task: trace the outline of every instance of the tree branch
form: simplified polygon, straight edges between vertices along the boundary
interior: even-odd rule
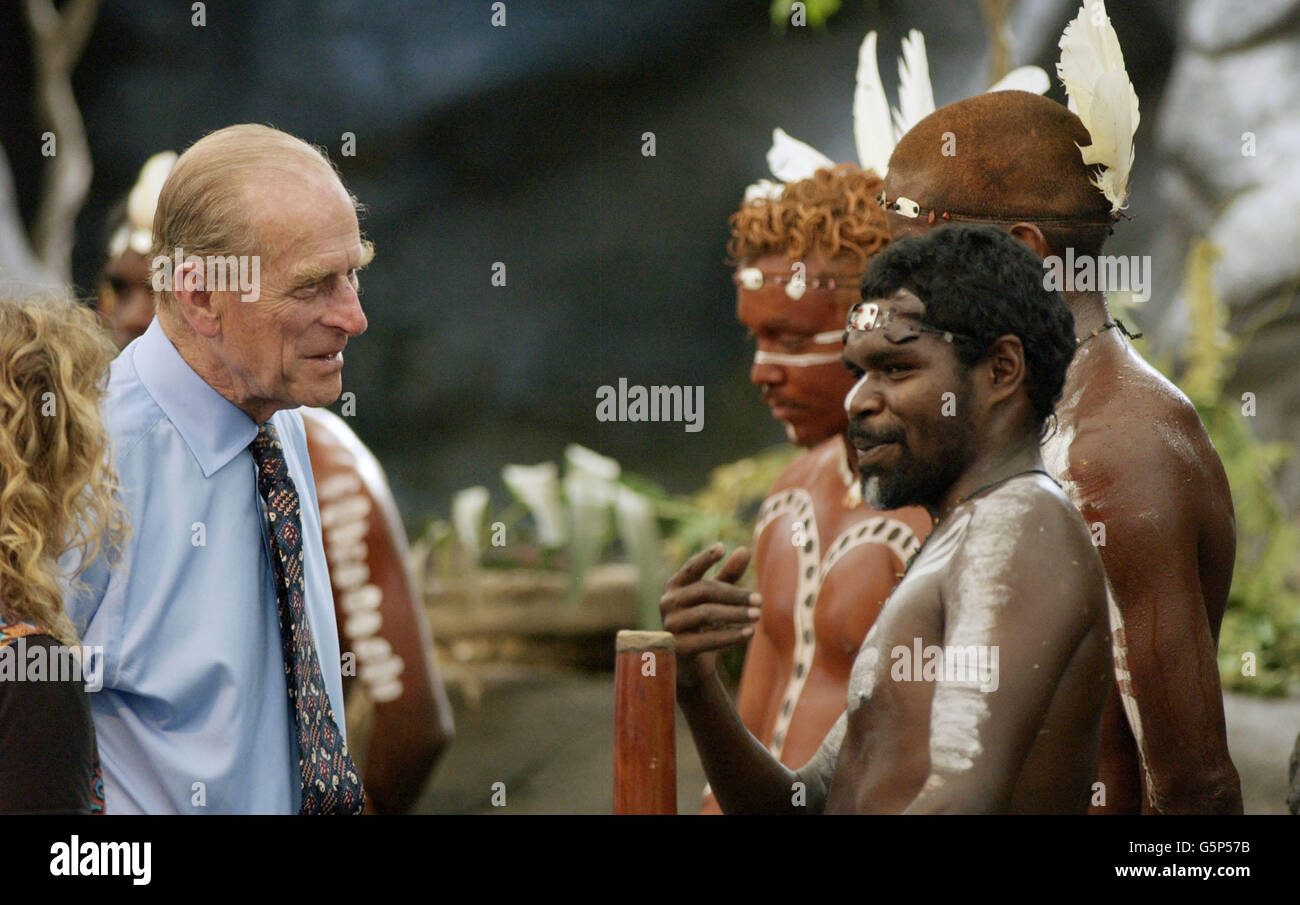
[[[89,189],[93,167],[83,121],[72,89],[71,76],[94,26],[100,0],[71,0],[61,15],[51,0],[24,0],[24,9],[33,44],[34,90],[37,112],[41,125],[55,136],[55,152],[46,168],[39,205],[32,229],[32,247],[40,261],[64,281],[70,282],[76,219]]]

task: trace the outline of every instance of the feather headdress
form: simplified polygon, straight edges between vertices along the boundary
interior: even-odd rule
[[[1127,206],[1129,177],[1135,156],[1133,138],[1139,123],[1138,98],[1126,71],[1118,37],[1107,15],[1103,0],[1084,0],[1076,18],[1066,26],[1059,43],[1061,54],[1056,71],[1066,90],[1069,110],[1077,115],[1089,132],[1092,144],[1079,147],[1084,163],[1105,167],[1092,181],[1111,203],[1113,217]]]
[[[868,33],[860,47],[853,106],[854,136],[860,166],[882,177],[886,174],[890,157],[897,141],[919,121],[936,110],[924,39],[920,31],[913,28],[902,42],[902,55],[899,59],[899,104],[892,111],[882,85],[877,61],[877,34],[874,30]],[[748,187],[745,194],[746,202],[760,197],[780,198],[784,183],[809,179],[816,170],[834,165],[830,158],[777,128],[766,160],[772,173],[780,182],[761,180]],[[1021,90],[1042,94],[1049,90],[1048,74],[1036,66],[1024,66],[1011,72],[988,91]]]
[[[152,246],[152,224],[161,189],[177,159],[177,154],[172,151],[162,151],[151,156],[141,168],[137,181],[129,193],[126,204],[126,220],[110,239],[108,253],[110,258],[116,258],[129,248],[142,255],[147,255]]]

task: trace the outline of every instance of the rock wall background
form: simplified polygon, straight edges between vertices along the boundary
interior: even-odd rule
[[[191,27],[188,2],[109,0],[74,80],[94,155],[95,176],[80,222],[74,275],[83,294],[92,294],[106,210],[129,187],[145,157],[162,148],[181,149],[211,129],[238,121],[266,121],[327,147],[369,212],[363,225],[380,254],[363,280],[370,331],[350,346],[344,389],[357,393],[355,428],[383,460],[412,528],[470,483],[497,485],[502,464],[557,459],[567,442],[580,442],[677,491],[698,486],[706,469],[783,439],[747,381],[749,349],[734,321],[732,288],[724,261],[725,223],[748,183],[767,174],[763,155],[776,125],[838,159],[853,159],[850,112],[857,46],[869,27],[880,31],[882,74],[892,96],[899,39],[911,26],[925,31],[938,103],[960,99],[985,85],[987,38],[974,0],[849,0],[824,30],[771,31],[766,0],[507,4],[507,27],[491,28],[489,3],[212,0],[205,27]],[[1144,328],[1174,341],[1183,325],[1178,298],[1187,241],[1208,233],[1225,248],[1217,279],[1241,326],[1272,303],[1288,305],[1289,315],[1257,335],[1237,383],[1259,394],[1259,429],[1271,437],[1297,436],[1300,400],[1289,361],[1300,318],[1295,306],[1300,183],[1296,171],[1299,5],[1295,0],[1110,2],[1142,109],[1131,221],[1118,227],[1111,252],[1154,255],[1154,296],[1137,315]],[[43,161],[30,100],[30,61],[17,3],[0,5],[0,143],[11,160],[19,206],[30,218]],[[688,434],[681,424],[604,424],[595,419],[595,389],[624,377],[631,383],[704,385],[705,429]],[[1013,65],[1032,61],[1052,70],[1060,30],[1077,9],[1075,0],[1023,0],[1015,6]],[[1257,134],[1258,157],[1241,158],[1241,132]],[[339,156],[344,132],[356,135],[356,157]],[[492,264],[507,265],[507,286],[490,285]],[[657,155],[643,158],[641,135],[655,132]]]

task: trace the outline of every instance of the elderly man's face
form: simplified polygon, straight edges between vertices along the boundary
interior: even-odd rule
[[[371,260],[370,247],[362,242],[353,204],[337,180],[326,174],[313,173],[249,186],[252,225],[262,257],[260,295],[255,301],[242,301],[238,292],[224,294],[219,352],[240,395],[247,401],[241,406],[259,420],[282,408],[328,405],[337,399],[342,389],[343,350],[349,338],[361,334],[368,325],[359,301],[358,270]]]

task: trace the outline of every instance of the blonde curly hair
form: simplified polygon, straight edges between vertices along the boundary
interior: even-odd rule
[[[62,605],[59,558],[69,551],[79,551],[79,562],[88,563],[102,552],[116,555],[129,531],[109,457],[108,440],[99,416],[99,404],[105,390],[108,365],[118,352],[92,311],[71,300],[50,298],[0,299],[0,612],[4,621],[29,620],[64,644],[77,644],[77,634]]]
[[[883,187],[883,181],[871,170],[863,170],[851,164],[817,170],[810,178],[787,184],[779,199],[761,198],[746,202],[729,218],[731,233],[727,248],[731,264],[739,265],[767,253],[782,253],[792,260],[800,259],[814,248],[820,248],[830,260],[848,258],[857,271],[864,270],[869,259],[889,241],[888,227],[876,199]]]

